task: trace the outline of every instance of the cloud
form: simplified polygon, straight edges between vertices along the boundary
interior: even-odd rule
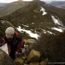
[[[16,1],[19,1],[17,0],[0,0],[0,3],[8,3]],[[43,1],[65,1],[65,0],[40,0]],[[32,0],[22,0],[25,1],[34,1]]]
[[[8,3],[16,1],[19,1],[17,0],[0,0],[0,3]]]
[[[40,0],[43,1],[65,1],[65,0]]]
[[[32,0],[21,0],[24,1],[34,1]]]

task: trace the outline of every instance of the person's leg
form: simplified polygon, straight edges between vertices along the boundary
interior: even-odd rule
[[[9,55],[14,61],[15,57],[15,53],[10,53]]]

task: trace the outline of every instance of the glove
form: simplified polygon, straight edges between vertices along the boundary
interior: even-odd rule
[[[16,57],[20,57],[18,56],[21,55],[21,53],[16,52],[15,55]]]
[[[25,51],[25,48],[22,48],[22,52],[24,55]]]

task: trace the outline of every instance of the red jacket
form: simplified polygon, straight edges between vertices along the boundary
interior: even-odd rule
[[[22,47],[24,46],[24,39],[23,38],[20,38],[20,40],[18,40],[19,39],[19,36],[17,32],[15,32],[15,36],[17,38],[17,43],[18,44],[16,49],[16,52],[18,52],[19,53]],[[7,47],[8,47],[8,53],[10,54],[11,50],[12,50],[11,45],[10,45],[7,43],[7,40],[5,38],[2,38],[2,45],[1,46],[2,46],[7,43]],[[15,42],[15,41],[14,42]],[[14,43],[13,43],[14,44]],[[15,44],[16,44],[16,43]]]

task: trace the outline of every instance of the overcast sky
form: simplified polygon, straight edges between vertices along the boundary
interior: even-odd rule
[[[18,1],[16,0],[0,0],[0,3],[9,3],[14,1]],[[65,1],[65,0],[40,0],[43,1]],[[33,1],[31,0],[22,0],[25,1]]]

